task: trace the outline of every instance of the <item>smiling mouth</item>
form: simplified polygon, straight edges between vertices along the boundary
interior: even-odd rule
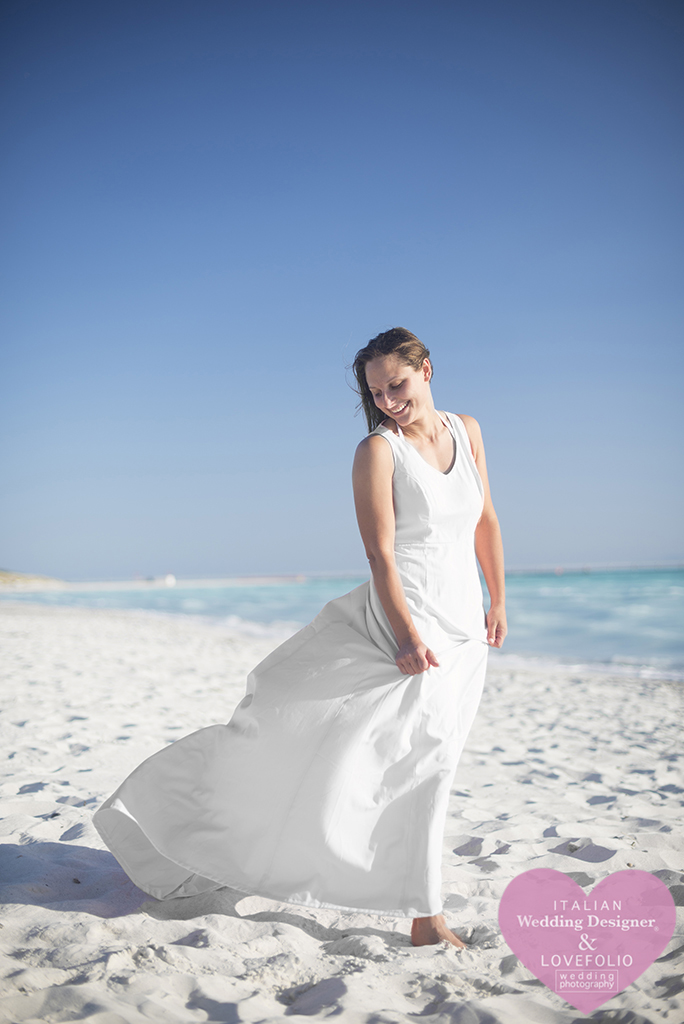
[[[402,414],[407,408],[409,404],[408,400],[400,407],[392,412],[391,415],[394,416]]]

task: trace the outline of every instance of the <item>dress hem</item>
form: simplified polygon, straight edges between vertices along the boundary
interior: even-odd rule
[[[364,907],[355,907],[312,899],[308,901],[294,899],[275,894],[264,889],[256,890],[224,880],[220,880],[202,872],[201,877],[216,883],[215,889],[206,888],[195,893],[179,894],[174,891],[165,896],[156,896],[136,880],[137,872],[133,866],[129,867],[124,854],[114,853],[114,849],[118,846],[106,827],[95,820],[100,811],[114,809],[102,807],[93,815],[93,824],[101,837],[134,884],[152,898],[162,903],[175,899],[187,899],[214,891],[220,888],[227,888],[242,893],[246,896],[257,896],[280,903],[314,909],[328,909],[350,914],[369,914],[375,916],[381,916],[412,919],[418,917],[436,916],[443,913],[443,908],[428,912],[416,908],[400,909],[376,909]],[[197,870],[160,849],[154,844],[137,822],[134,822],[149,844],[162,856],[174,864],[193,874],[201,874]]]

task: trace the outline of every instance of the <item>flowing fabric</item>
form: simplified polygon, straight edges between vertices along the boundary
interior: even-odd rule
[[[194,894],[221,886],[297,904],[414,917],[441,913],[441,848],[449,795],[455,769],[481,697],[487,657],[486,628],[473,536],[483,505],[483,487],[461,418],[446,413],[443,420],[453,434],[455,458],[446,474],[431,466],[403,436],[381,426],[375,431],[389,442],[394,458],[393,492],[396,520],[395,559],[411,614],[422,640],[434,651],[440,664],[419,675],[403,676],[395,663],[397,643],[372,581],[327,604],[313,621],[270,654],[249,674],[246,693],[227,725],[208,726],[177,741],[141,763],[94,815],[94,824],[133,882],[158,900]]]

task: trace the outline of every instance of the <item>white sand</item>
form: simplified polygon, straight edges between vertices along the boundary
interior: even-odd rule
[[[221,624],[142,613],[43,608],[2,602],[0,606],[3,688],[0,723],[4,761],[0,831],[0,1020],[14,1022],[90,1021],[109,1024],[269,1021],[292,1015],[379,1024],[424,1020],[452,1024],[566,1024],[586,1018],[538,982],[517,960],[503,940],[496,924],[500,895],[513,876],[534,867],[552,867],[570,875],[588,890],[605,875],[631,866],[652,872],[668,884],[681,905],[684,886],[681,752],[677,746],[682,710],[680,685],[493,655],[481,708],[457,773],[444,844],[445,898],[449,924],[472,944],[461,953],[445,946],[411,948],[408,922],[392,918],[311,911],[226,891],[159,904],[132,886],[90,824],[91,813],[137,763],[166,743],[205,725],[226,721],[243,693],[246,673],[278,640],[237,634]],[[662,957],[631,987],[596,1010],[592,1020],[684,1023],[682,921]]]

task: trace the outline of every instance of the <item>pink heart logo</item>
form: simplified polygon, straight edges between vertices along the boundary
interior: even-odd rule
[[[507,886],[500,901],[499,924],[505,940],[520,961],[545,985],[579,1010],[590,1012],[626,988],[648,968],[665,948],[674,931],[676,916],[674,901],[667,887],[655,875],[639,870],[626,870],[610,874],[587,895],[569,876],[552,869],[532,869],[517,876]]]

